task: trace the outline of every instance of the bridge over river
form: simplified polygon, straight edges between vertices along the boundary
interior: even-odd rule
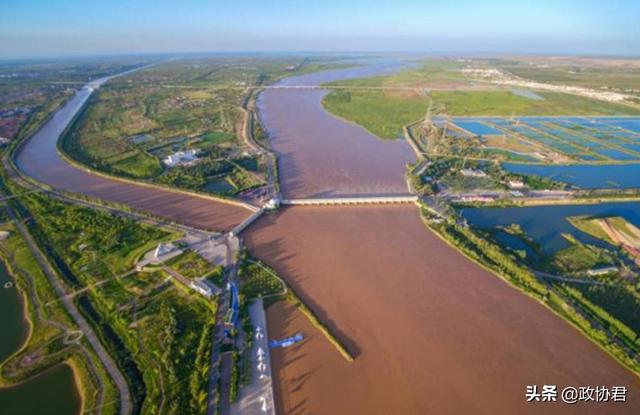
[[[401,195],[399,196],[370,196],[348,197],[318,198],[286,199],[281,200],[281,205],[356,205],[379,204],[392,204],[415,203],[419,200],[416,195]]]
[[[279,202],[280,205],[291,206],[320,206],[343,205],[369,205],[373,204],[377,205],[386,204],[399,204],[418,203],[418,196],[409,194],[398,196],[369,196],[347,197],[317,198],[284,199]],[[269,210],[266,206],[257,210],[250,216],[233,228],[229,233],[233,236],[237,235],[258,219],[265,211]]]
[[[251,254],[268,262],[299,294],[319,320],[358,355],[353,362],[347,362],[293,303],[279,302],[268,307],[266,324],[274,338],[285,338],[299,332],[310,335],[298,346],[271,352],[276,408],[282,413],[504,413],[535,414],[542,412],[570,414],[598,413],[637,414],[640,390],[637,376],[628,371],[538,301],[525,296],[442,241],[422,223],[414,195],[408,195],[404,178],[407,163],[415,162],[415,155],[404,141],[382,141],[360,128],[325,113],[321,103],[326,90],[265,89],[258,101],[265,130],[273,133],[273,149],[278,156],[284,205],[327,205],[326,209],[287,208],[273,215],[261,215],[263,209],[99,175],[67,163],[57,152],[57,140],[92,93],[88,88],[80,91],[17,152],[15,163],[22,174],[55,188],[121,204],[200,229],[240,233]],[[524,400],[524,387],[537,382],[558,385],[619,385],[629,387],[628,402],[540,407]],[[278,85],[317,85],[338,80],[376,75],[391,67],[382,64],[359,68],[345,68],[287,78]],[[121,413],[129,413],[128,388],[122,382]],[[320,194],[360,194],[356,197],[313,198]],[[347,209],[330,209],[329,205],[355,205]],[[213,402],[219,395],[214,386],[208,399]],[[366,208],[367,204],[386,208]]]

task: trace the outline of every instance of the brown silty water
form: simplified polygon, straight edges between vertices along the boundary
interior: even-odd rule
[[[306,339],[293,347],[272,350],[272,355],[279,413],[288,414],[604,414],[636,414],[640,406],[640,387],[638,379],[575,329],[542,305],[469,260],[426,229],[415,205],[376,207],[293,207],[263,218],[250,228],[244,239],[251,252],[275,268],[328,327],[357,356],[352,363],[347,362],[327,339],[290,303],[280,303],[268,309],[269,335],[280,340],[301,331]],[[557,403],[527,403],[525,397],[526,385],[567,386],[623,385],[629,388],[627,404],[590,403],[573,405]]]
[[[170,218],[178,222],[207,229],[227,231],[250,215],[250,211],[241,207],[214,201],[208,198],[123,182],[97,175],[67,163],[57,151],[57,141],[62,133],[90,96],[90,91],[86,88],[81,90],[68,102],[32,137],[19,150],[15,160],[17,167],[25,174],[54,188],[127,205],[139,210],[143,210],[158,216]]]
[[[424,226],[414,206],[350,207],[294,207],[263,217],[243,235],[251,252],[274,267],[333,332],[358,357],[349,364],[330,343],[293,305],[278,302],[267,310],[271,337],[283,338],[302,331],[306,340],[292,347],[272,351],[278,413],[295,414],[496,414],[637,413],[640,407],[640,386],[637,378],[558,316],[448,246]],[[260,98],[260,114],[281,162],[281,177],[285,198],[383,194],[406,193],[403,175],[406,163],[414,160],[406,143],[381,141],[360,128],[328,115],[320,105],[325,90],[267,90]],[[526,403],[526,385],[572,386],[623,385],[629,387],[628,404],[596,404]],[[292,85],[307,85],[341,78],[338,70],[329,74],[317,74],[287,81]],[[344,71],[345,77],[353,77],[353,71]]]
[[[320,318],[356,355],[355,362],[347,363],[333,347],[297,310],[282,302],[268,309],[269,331],[275,339],[303,331],[306,340],[293,347],[273,350],[276,397],[282,414],[420,414],[609,413],[639,413],[639,380],[555,314],[450,248],[422,224],[417,208],[409,205],[377,207],[287,208],[278,213],[266,215],[246,231],[245,240],[253,253],[274,267],[298,292]],[[274,136],[273,145],[280,157],[284,197],[373,194],[398,194],[406,192],[403,175],[406,162],[414,160],[407,144],[400,142],[382,142],[359,128],[326,114],[320,104],[323,90],[269,90],[261,97],[261,116],[266,127]],[[228,227],[246,217],[245,210],[182,194],[159,191],[140,197],[145,188],[97,177],[79,169],[66,167],[55,151],[56,130],[34,137],[18,155],[18,164],[24,172],[54,186],[120,202],[199,227]],[[578,386],[621,385],[629,387],[628,404],[526,404],[524,393],[528,384],[549,384]],[[391,67],[382,65],[361,69],[331,71],[308,78],[284,80],[292,85],[376,74]]]
[[[272,147],[278,155],[281,186],[284,198],[326,197],[368,195],[396,195],[409,193],[404,176],[406,163],[415,161],[415,156],[410,147],[404,140],[380,140],[360,127],[346,122],[327,113],[322,107],[321,101],[328,91],[321,89],[268,89],[261,94],[258,101],[259,114],[263,124],[269,134]],[[321,72],[285,79],[276,85],[283,86],[316,86],[335,80],[360,77],[397,70],[403,66],[393,62],[386,62],[378,65]]]

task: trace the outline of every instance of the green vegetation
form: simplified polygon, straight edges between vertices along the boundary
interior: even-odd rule
[[[40,124],[50,116],[56,108],[73,94],[72,86],[80,86],[89,80],[126,70],[149,61],[143,58],[115,58],[113,59],[77,59],[62,61],[57,60],[47,61],[8,61],[0,62],[0,136],[12,139],[19,140],[32,134]]]
[[[550,291],[546,304],[561,316],[573,324],[592,340],[629,369],[636,373],[640,372],[640,365],[634,357],[638,352],[637,338],[634,333],[629,333],[629,329],[602,309],[589,301],[577,290],[565,284],[554,284],[555,291]],[[630,338],[627,333],[631,334]]]
[[[178,256],[171,259],[165,264],[183,276],[189,279],[206,278],[216,279],[223,274],[222,266],[215,266],[211,264],[203,258],[196,252],[188,249],[187,251]]]
[[[453,222],[431,220],[431,214],[423,209],[424,221],[445,240],[458,248],[470,258],[491,269],[514,285],[533,297],[541,301],[572,323],[605,350],[634,372],[640,372],[640,363],[634,358],[640,350],[640,344],[637,335],[640,321],[638,311],[640,296],[636,287],[622,280],[596,284],[575,283],[551,280],[544,284],[534,276],[526,259],[514,252],[510,252],[493,242],[485,235],[479,235],[472,229],[460,226]],[[573,246],[555,256],[554,266],[569,269],[577,269],[598,263],[606,253],[594,247],[583,245],[574,240]],[[501,229],[526,239],[526,236],[518,226]]]
[[[562,235],[570,242],[570,246],[555,253],[548,266],[553,270],[561,274],[569,274],[592,269],[611,265],[615,263],[616,259],[615,255],[604,249],[589,245],[584,244],[578,241],[571,235]]]
[[[501,116],[524,115],[605,115],[640,114],[640,110],[625,105],[606,102],[567,94],[547,92],[538,92],[546,99],[534,100],[516,95],[509,91],[492,90],[486,91],[448,91],[432,91],[430,95],[435,107],[442,108],[442,112],[454,116],[479,116],[488,115]],[[373,90],[334,90],[324,98],[323,104],[329,112],[358,124],[379,137],[389,139],[398,137],[404,125],[420,120],[426,113],[430,97],[416,95],[412,96],[397,95],[387,91]]]
[[[412,68],[390,75],[334,82],[325,86],[336,88],[324,98],[323,103],[326,109],[335,115],[356,123],[381,138],[388,139],[397,138],[403,126],[423,118],[431,104],[433,115],[464,116],[563,115],[640,115],[640,109],[629,105],[614,103],[564,93],[535,91],[542,99],[534,99],[516,94],[498,85],[484,84],[480,85],[467,79],[461,71],[465,64],[455,61],[443,59],[427,61],[417,68]],[[523,158],[512,152],[503,152],[502,157],[517,160]]]
[[[215,303],[207,301],[170,281],[163,272],[143,273],[130,271],[138,257],[162,240],[176,235],[144,225],[127,218],[117,217],[98,211],[71,205],[35,193],[24,196],[25,204],[35,219],[30,226],[39,243],[43,246],[66,281],[74,281],[77,288],[88,288],[85,292],[75,298],[76,303],[113,357],[129,383],[136,413],[204,413],[206,405],[211,335],[216,309]]]
[[[284,293],[286,289],[282,280],[276,275],[274,271],[257,261],[247,258],[245,258],[241,263],[240,269],[238,274],[241,293],[248,299]]]
[[[324,107],[332,113],[362,126],[375,135],[381,138],[390,139],[397,138],[402,132],[402,126],[415,121],[424,116],[428,105],[428,100],[423,97],[412,98],[396,97],[389,95],[382,91],[355,91],[337,90],[328,94],[323,101]]]
[[[76,343],[66,343],[63,338],[79,329],[58,300],[55,290],[42,270],[16,227],[9,222],[0,224],[0,229],[9,233],[7,237],[0,242],[0,259],[15,282],[25,307],[25,318],[28,322],[28,336],[23,345],[11,356],[0,364],[0,387],[26,381],[54,366],[64,363],[69,364],[73,369],[85,409],[90,409],[104,403],[103,414],[117,414],[118,407],[112,403],[117,401],[118,392],[101,363],[86,340],[82,339]],[[12,199],[7,202],[19,215],[17,220],[25,220],[25,211],[18,199]],[[12,194],[10,188],[6,185],[4,172],[0,179],[0,194],[4,196]],[[9,219],[5,206],[0,206],[3,218]]]
[[[72,366],[80,384],[84,408],[94,408],[101,402],[113,402],[118,396],[117,391],[97,357],[84,339],[78,344],[65,344],[62,340],[67,333],[78,329],[60,303],[56,301],[57,296],[23,240],[12,225],[4,225],[1,229],[11,231],[11,236],[0,243],[0,257],[13,277],[25,303],[26,318],[29,322],[29,331],[27,341],[16,353],[0,364],[0,386],[7,386],[28,380],[55,366],[64,362]],[[117,405],[106,405],[103,409],[104,414],[117,414]]]
[[[68,269],[67,273],[76,277],[77,284],[92,282],[106,278],[116,276],[131,270],[136,259],[155,246],[158,240],[163,240],[176,236],[152,227],[138,225],[130,219],[111,215],[107,213],[61,202],[38,193],[32,193],[24,196],[24,203],[37,220],[38,225],[34,233],[41,238],[47,238],[51,253],[60,259],[59,264],[64,263]]]
[[[236,196],[245,191],[265,184],[267,165],[266,155],[252,156],[246,154],[243,140],[237,139],[242,127],[240,106],[249,87],[258,87],[284,77],[344,65],[322,60],[314,61],[293,57],[255,59],[246,57],[216,57],[165,62],[111,81],[97,91],[60,143],[62,150],[72,158],[96,170],[137,180],[143,180],[188,190],[215,194],[224,197]],[[174,153],[187,150],[198,150],[197,160],[172,167],[165,166],[162,160]],[[255,169],[245,167],[249,158]]]
[[[482,91],[454,91],[442,90],[430,92],[430,97],[433,101],[434,107],[441,108],[442,113],[455,116],[484,115],[506,116],[519,115],[605,115],[640,114],[640,110],[621,104],[616,104],[578,96],[553,92],[538,92],[545,100],[534,100],[513,94],[511,91],[494,90]],[[381,138],[398,138],[403,126],[419,120],[425,116],[429,102],[429,96],[398,94],[393,91],[349,90],[340,89],[330,93],[323,99],[323,104],[329,112],[361,126]]]
[[[128,177],[137,178],[145,178],[155,176],[162,172],[162,167],[158,159],[145,152],[139,151],[132,156],[128,157],[113,164],[112,167],[114,171]]]
[[[239,370],[238,365],[239,353],[233,350],[232,355],[232,366],[230,380],[229,398],[229,402],[233,403],[237,401],[238,392],[240,384]]]

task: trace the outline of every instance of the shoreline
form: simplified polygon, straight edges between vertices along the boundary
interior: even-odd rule
[[[26,348],[33,334],[34,326],[30,316],[28,304],[27,294],[23,289],[22,284],[18,284],[18,279],[15,277],[13,269],[7,260],[4,253],[0,251],[0,266],[4,266],[8,276],[12,279],[14,286],[18,292],[21,310],[22,314],[23,330],[22,338],[17,349],[0,362],[0,389],[12,386],[14,384],[9,384],[7,379],[2,374],[3,369],[5,364]]]
[[[577,323],[561,313],[539,297],[534,295],[517,284],[501,273],[495,270],[491,266],[472,256],[464,249],[454,244],[451,240],[436,229],[429,225],[421,210],[419,213],[421,220],[426,228],[453,249],[468,259],[506,283],[513,289],[530,298],[542,305],[560,319],[566,322],[578,332],[581,336],[586,338],[609,356],[621,366],[640,379],[640,370],[635,370],[624,362],[615,354],[604,346],[580,327]],[[558,294],[550,291],[546,295],[552,293],[558,296]],[[567,304],[563,299],[563,305]]]
[[[14,389],[35,381],[45,376],[54,370],[62,366],[66,366],[70,368],[72,372],[74,392],[78,399],[80,404],[78,414],[84,413],[86,402],[86,389],[81,379],[80,370],[77,365],[73,360],[73,356],[52,365],[40,371],[17,382],[12,382],[2,374],[5,364],[27,348],[33,336],[34,328],[34,324],[30,315],[29,306],[29,301],[27,293],[14,274],[13,268],[7,261],[3,254],[0,254],[0,260],[7,273],[14,283],[14,287],[18,290],[19,294],[22,312],[22,319],[26,326],[24,328],[25,332],[20,345],[16,350],[5,358],[0,364],[0,391],[6,391]]]

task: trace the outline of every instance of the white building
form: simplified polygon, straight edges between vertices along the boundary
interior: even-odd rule
[[[204,296],[207,298],[211,298],[213,296],[213,292],[211,288],[205,283],[201,280],[196,280],[190,283],[190,288],[194,289],[195,291]]]
[[[189,163],[195,161],[197,157],[198,150],[190,149],[191,150],[179,151],[166,157],[163,161],[164,164],[169,167],[173,167],[177,165]]]
[[[487,176],[487,174],[483,171],[479,170],[467,169],[461,169],[460,172],[463,176],[467,177],[471,177],[482,178]]]
[[[279,196],[275,196],[277,197],[272,198],[268,201],[266,203],[264,207],[268,210],[273,210],[278,209],[281,203],[281,200]]]
[[[522,189],[524,188],[524,184],[522,181],[518,180],[509,180],[508,183],[509,188],[512,189]]]

